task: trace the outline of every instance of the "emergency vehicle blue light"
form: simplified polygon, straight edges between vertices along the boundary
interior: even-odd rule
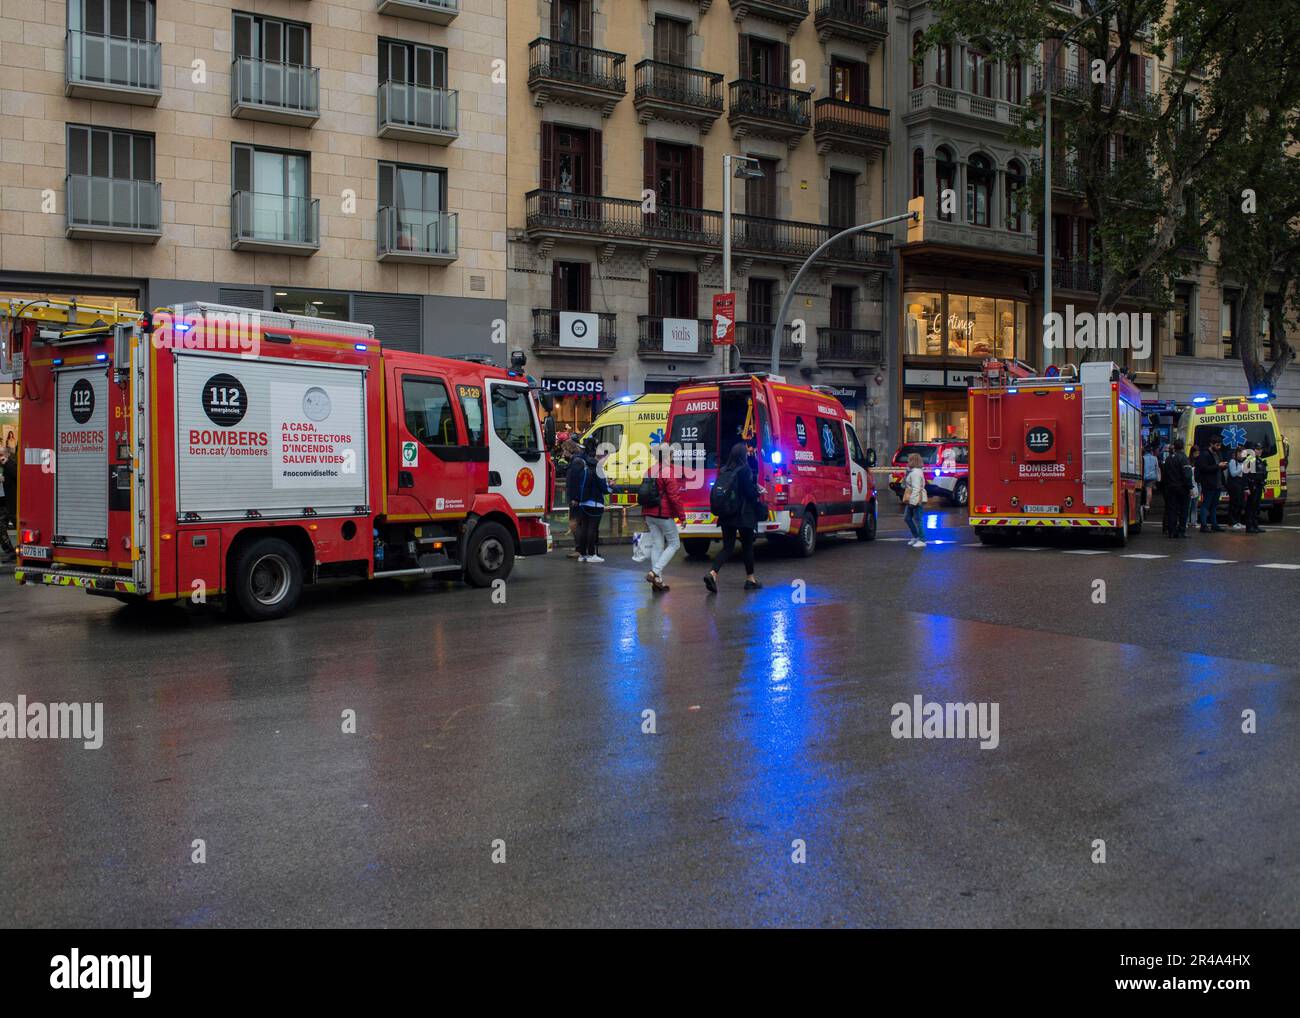
[[[1064,392],[1071,392],[1075,391],[1075,386],[1066,386],[1062,388]]]
[[[178,322],[174,324],[174,331],[179,332],[186,332],[190,330],[193,325],[190,323]]]
[[[62,358],[56,358],[52,360],[53,366],[60,366],[64,363]]]
[[[98,361],[107,361],[107,354],[102,352],[95,355],[95,359]]]
[[[1007,389],[1008,394],[1014,394],[1018,392],[1018,388],[1011,387]]]
[[[1267,392],[1260,392],[1252,395],[1253,399],[1262,401],[1270,399],[1270,394]]]
[[[1209,397],[1205,396],[1196,396],[1192,398],[1191,402],[1195,404],[1201,404],[1209,402]]]
[[[366,344],[358,343],[354,345],[354,349],[361,352],[365,352],[368,348]]]
[[[774,450],[771,454],[771,461],[774,465],[778,465],[782,463],[782,453],[778,450]]]

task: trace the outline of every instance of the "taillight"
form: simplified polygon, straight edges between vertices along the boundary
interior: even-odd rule
[[[40,534],[38,529],[29,528],[21,529],[20,539],[20,543],[31,545],[39,544]]]
[[[992,513],[996,511],[996,506],[992,505],[983,504],[975,506],[975,513]]]
[[[1097,515],[1108,515],[1112,513],[1112,506],[1093,506],[1092,512]]]
[[[787,503],[789,498],[789,491],[790,479],[787,477],[773,477],[773,494],[775,503]]]

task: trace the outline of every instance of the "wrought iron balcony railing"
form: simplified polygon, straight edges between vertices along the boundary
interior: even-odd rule
[[[806,130],[811,124],[811,92],[804,91],[747,79],[742,79],[729,83],[729,109],[731,117],[741,116],[755,118]]]
[[[680,343],[674,344],[674,336],[669,336],[669,349],[665,349],[664,328],[665,316],[653,316],[643,315],[638,317],[638,350],[640,354],[653,357],[657,356],[689,358],[693,357],[706,358],[712,355],[715,349],[711,330],[713,324],[711,319],[696,319],[696,345],[694,350],[682,349]]]
[[[723,111],[722,74],[651,60],[643,60],[634,66],[634,98],[637,103],[654,100],[717,116]]]
[[[560,345],[560,310],[549,308],[532,308],[533,350],[541,352],[605,356],[613,353],[617,346],[617,315],[611,312],[596,313],[598,320],[598,335],[595,347],[576,348]]]
[[[543,81],[561,82],[581,87],[622,94],[626,91],[625,55],[590,47],[538,37],[529,44],[529,83],[531,88]]]
[[[885,363],[883,335],[877,330],[825,327],[818,327],[818,361],[825,363],[837,363],[857,365],[873,365]]]
[[[775,329],[774,324],[743,321],[738,321],[735,325],[736,348],[742,361],[767,361],[770,357]],[[788,363],[796,363],[802,358],[803,346],[792,341],[792,326],[785,325],[777,360]]]
[[[817,0],[814,17],[814,23],[823,42],[835,36],[873,43],[884,39],[888,33],[888,4],[883,0]]]
[[[890,115],[887,109],[840,100],[832,97],[825,97],[815,102],[815,135],[819,141],[835,139],[841,142],[848,142],[877,149],[888,144],[890,136]]]

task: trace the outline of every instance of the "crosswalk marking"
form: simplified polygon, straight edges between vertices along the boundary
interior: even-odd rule
[[[1062,552],[1066,554],[1083,555],[1101,555],[1110,554],[1106,549],[1071,549]]]
[[[1189,563],[1208,564],[1233,564],[1238,560],[1231,560],[1212,558],[1190,558],[1182,560]]]
[[[1300,564],[1282,563],[1267,563],[1263,564],[1255,564],[1259,568],[1279,569],[1290,570],[1300,570]]]
[[[1167,558],[1169,555],[1161,554],[1139,553],[1131,553],[1120,556],[1125,558],[1151,560]]]

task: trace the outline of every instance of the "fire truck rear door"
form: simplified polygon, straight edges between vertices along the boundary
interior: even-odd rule
[[[56,424],[57,432],[55,466],[56,501],[54,530],[60,546],[85,548],[106,546],[108,522],[108,373],[105,365],[97,364],[91,367],[60,370],[56,384]]]

